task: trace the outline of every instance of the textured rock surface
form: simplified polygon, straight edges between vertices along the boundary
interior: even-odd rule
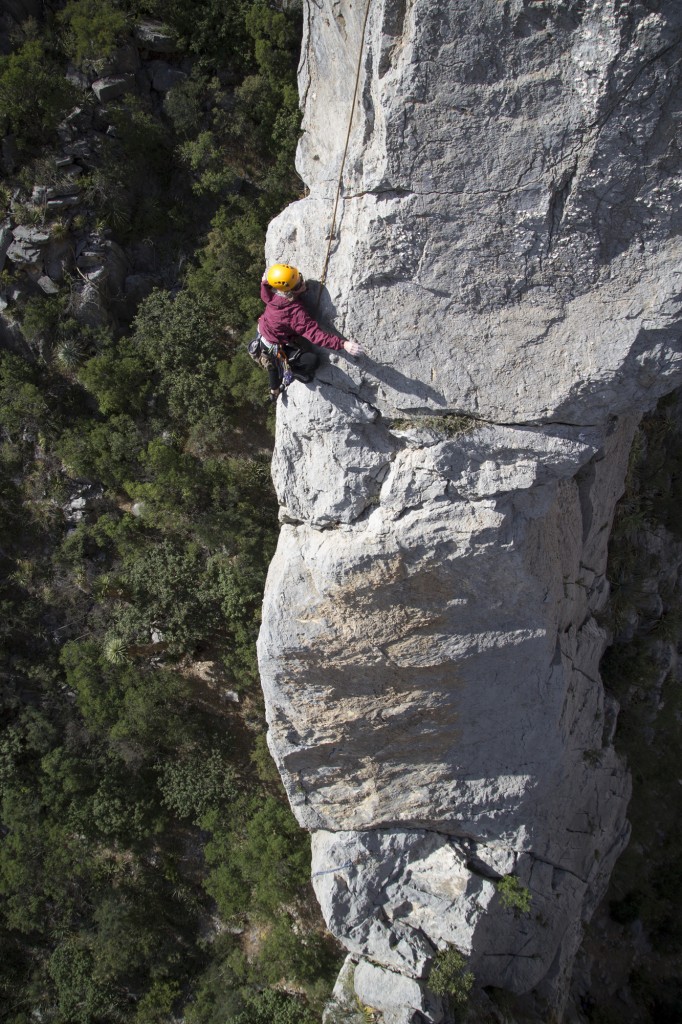
[[[525,2],[373,1],[370,11],[358,103],[344,178],[344,199],[320,312],[342,333],[365,343],[368,355],[356,361],[333,355],[313,388],[295,384],[280,407],[273,473],[282,509],[283,530],[268,580],[259,652],[273,750],[299,821],[315,832],[313,876],[326,919],[351,952],[413,980],[422,991],[421,1013],[435,1020],[423,983],[436,949],[452,943],[468,955],[478,983],[540,993],[560,1009],[580,934],[627,839],[628,778],[611,745],[616,708],[605,704],[597,667],[608,638],[597,619],[607,599],[606,545],[636,419],[681,375],[679,190],[682,174],[674,127],[679,119],[682,11],[677,3]],[[301,73],[305,113],[298,165],[311,193],[271,225],[267,256],[297,263],[310,278],[321,270],[352,92],[364,6],[310,3]],[[533,894],[533,914],[515,914],[502,906],[493,881],[512,872]],[[375,1006],[390,1010],[377,980]]]
[[[386,409],[455,408],[501,422],[558,419],[587,424],[651,398],[652,389],[669,389],[680,358],[675,319],[680,288],[680,159],[673,140],[679,115],[679,39],[682,9],[672,1],[653,14],[636,2],[456,3],[385,0],[371,5],[359,106],[346,164],[344,200],[328,278],[329,293],[323,306],[341,331],[366,342],[372,359],[352,374],[362,396]],[[302,81],[306,108],[298,166],[312,194],[277,219],[270,236],[270,253],[299,261],[311,276],[323,266],[331,194],[339,168],[359,43],[362,5],[311,5]]]

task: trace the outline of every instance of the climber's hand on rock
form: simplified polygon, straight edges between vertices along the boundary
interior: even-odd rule
[[[344,350],[351,356],[357,356],[362,354],[363,350],[362,346],[358,343],[350,340],[346,340],[343,346]]]

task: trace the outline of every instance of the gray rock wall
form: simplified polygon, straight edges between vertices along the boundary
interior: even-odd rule
[[[682,175],[674,128],[679,119],[682,10],[677,3],[591,2],[372,0],[338,227],[319,311],[328,324],[367,346],[360,360],[333,355],[311,388],[296,383],[280,405],[273,473],[282,509],[283,532],[268,578],[259,653],[273,751],[298,819],[313,832],[313,879],[328,923],[352,953],[423,984],[436,950],[451,942],[468,955],[478,983],[539,994],[561,1009],[582,925],[603,893],[614,860],[627,842],[628,776],[611,746],[617,709],[605,701],[597,667],[608,638],[598,619],[608,597],[606,548],[614,505],[621,490],[632,433],[641,412],[678,383],[681,375],[679,192]],[[354,82],[364,4],[309,3],[300,79],[305,115],[297,165],[310,193],[271,224],[266,257],[298,264],[309,279],[321,273]],[[503,908],[494,881],[514,872],[534,898],[530,916]],[[385,984],[377,982],[376,1003],[388,1022],[439,1017],[427,993],[421,1007],[380,1006]]]

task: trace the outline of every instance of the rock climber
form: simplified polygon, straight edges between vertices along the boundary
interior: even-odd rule
[[[261,280],[261,298],[266,307],[258,322],[258,334],[248,347],[253,358],[268,370],[271,400],[275,400],[294,378],[304,382],[311,381],[319,364],[319,357],[315,352],[303,351],[298,343],[303,337],[313,344],[334,350],[343,350],[353,357],[364,352],[360,344],[325,332],[300,302],[308,286],[298,268],[277,262],[268,269]]]

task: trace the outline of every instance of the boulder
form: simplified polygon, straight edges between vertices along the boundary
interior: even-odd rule
[[[6,251],[6,257],[14,263],[22,265],[35,265],[41,263],[44,249],[50,243],[50,233],[46,229],[24,225],[19,225],[13,229],[13,238]]]
[[[86,516],[88,512],[93,510],[101,499],[103,494],[103,489],[100,485],[89,483],[82,483],[77,486],[72,494],[62,508],[66,521],[72,523],[81,522]]]
[[[80,185],[76,182],[64,182],[60,184],[51,186],[39,185],[34,186],[31,199],[34,204],[42,204],[57,199],[67,199],[77,202],[82,190]]]
[[[187,76],[183,71],[164,62],[160,61],[155,61],[149,66],[148,71],[152,87],[155,91],[164,93],[186,80]]]
[[[96,284],[88,282],[74,287],[71,302],[71,308],[74,318],[81,323],[90,327],[98,327],[107,326],[111,320],[107,304],[104,300],[101,291]]]
[[[45,272],[51,279],[59,284],[63,283],[67,273],[73,264],[73,252],[71,238],[52,240],[45,251],[43,263]]]
[[[59,284],[53,280],[47,275],[41,275],[36,282],[45,295],[54,295],[59,293]]]
[[[140,302],[156,287],[161,285],[162,281],[159,275],[141,274],[131,274],[126,276],[123,286],[123,293],[118,296],[113,305],[116,316],[126,322],[130,322],[134,317]]]
[[[127,43],[117,49],[115,56],[116,67],[119,73],[127,74],[134,73],[140,68],[141,62],[137,48],[131,43]]]
[[[141,66],[140,56],[136,47],[131,43],[127,43],[116,49],[107,59],[97,61],[95,78],[101,78],[125,74],[135,73]]]
[[[357,997],[362,1005],[367,1005],[381,1013],[381,1018],[384,1024],[417,1024],[424,1019],[423,1014],[431,1009],[428,998],[425,994],[423,986],[416,981],[396,972],[390,971],[365,961],[360,961],[354,973],[354,986]],[[443,1012],[429,1013],[429,1018],[436,1024],[444,1019]]]
[[[46,212],[50,214],[55,214],[70,210],[81,204],[81,197],[78,195],[70,195],[52,199],[47,201],[45,205]]]
[[[154,53],[175,53],[178,49],[178,43],[176,35],[169,27],[158,21],[145,20],[137,22],[133,31],[134,38],[137,48]]]
[[[110,239],[104,239],[97,237],[90,240],[77,247],[76,265],[81,273],[89,280],[98,283],[100,287],[106,285],[107,291],[110,296],[116,296],[122,289],[130,268],[128,259],[124,251],[117,243]]]
[[[128,245],[126,250],[132,263],[135,274],[144,274],[157,272],[159,268],[159,259],[154,243],[152,239],[135,239]]]
[[[118,76],[105,77],[98,79],[92,83],[92,90],[101,104],[119,98],[132,89],[135,81],[134,76],[130,75],[116,75]]]
[[[87,161],[91,159],[93,155],[93,150],[91,144],[87,140],[83,139],[81,140],[77,140],[69,145],[69,151],[72,158]]]
[[[72,85],[85,92],[91,85],[91,80],[90,76],[80,69],[71,65],[67,67],[65,75],[66,80]]]
[[[36,357],[23,335],[19,325],[10,315],[4,314],[9,305],[6,296],[0,299],[0,347],[21,356],[25,361],[34,362]]]

